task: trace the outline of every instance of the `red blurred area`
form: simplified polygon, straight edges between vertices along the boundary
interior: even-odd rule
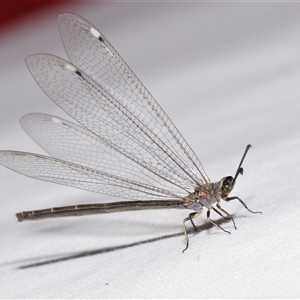
[[[0,0],[0,30],[6,29],[4,28],[9,26],[13,23],[18,22],[22,22],[23,19],[30,17],[40,12],[56,5],[57,6],[64,2],[60,0],[51,0],[53,1],[41,0],[30,1],[22,0]]]

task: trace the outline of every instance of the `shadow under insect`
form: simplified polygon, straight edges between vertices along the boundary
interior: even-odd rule
[[[121,250],[133,247],[160,241],[168,239],[185,235],[182,231],[181,232],[165,235],[132,243],[115,246],[83,251],[66,254],[58,254],[36,258],[37,262],[34,262],[26,264],[26,260],[22,260],[22,265],[18,266],[18,269],[24,269],[36,267],[45,265],[50,264],[57,263],[69,260],[71,260],[98,255]],[[206,231],[216,226],[212,223],[206,222],[207,223],[197,226],[196,225],[196,229],[192,227],[187,229],[187,233],[192,237],[199,234],[203,231]],[[224,224],[232,220],[225,218],[221,218],[217,220],[218,224]],[[218,233],[222,233],[219,230]]]

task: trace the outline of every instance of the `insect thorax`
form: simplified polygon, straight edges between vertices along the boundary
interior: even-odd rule
[[[223,179],[218,182],[212,183],[208,183],[200,186],[196,188],[194,192],[189,194],[186,200],[186,205],[185,203],[186,208],[196,211],[200,211],[205,207],[209,209],[211,208],[214,203],[220,200],[222,192],[222,189]]]

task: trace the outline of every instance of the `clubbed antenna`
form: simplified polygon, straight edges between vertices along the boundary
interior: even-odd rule
[[[242,158],[236,172],[234,179],[234,185],[235,183],[235,182],[239,174],[243,175],[243,168],[241,167],[244,160],[249,149],[252,147],[251,144],[248,144],[246,148]]]

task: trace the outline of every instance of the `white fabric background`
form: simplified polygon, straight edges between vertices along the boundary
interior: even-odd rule
[[[197,224],[203,231],[196,235],[191,233],[190,246],[186,254],[180,254],[185,245],[180,224],[189,211],[149,211],[19,223],[13,215],[19,211],[79,203],[110,201],[108,197],[27,178],[0,167],[0,244],[0,298],[7,298],[192,298],[265,298],[300,298],[300,227],[299,208],[300,142],[299,135],[300,117],[300,3],[92,3],[58,8],[9,29],[0,38],[0,148],[44,153],[23,131],[18,123],[20,117],[29,112],[42,112],[67,117],[40,90],[26,68],[24,58],[33,53],[44,52],[66,57],[60,40],[55,18],[60,12],[69,11],[80,14],[94,24],[110,41],[166,111],[198,155],[210,179],[218,180],[224,176],[234,174],[247,143],[253,144],[244,164],[244,176],[240,176],[232,194],[238,195],[254,210],[261,210],[264,215],[251,215],[238,203],[224,204],[224,208],[234,214],[238,230],[234,230],[230,221],[222,225],[233,234],[227,234],[209,225],[204,214],[197,219]],[[66,256],[68,260],[23,269],[19,267],[42,262],[47,262]],[[133,246],[129,245],[160,237],[160,240]],[[73,258],[78,253],[86,253],[85,257]],[[115,246],[124,248],[105,252]]]

